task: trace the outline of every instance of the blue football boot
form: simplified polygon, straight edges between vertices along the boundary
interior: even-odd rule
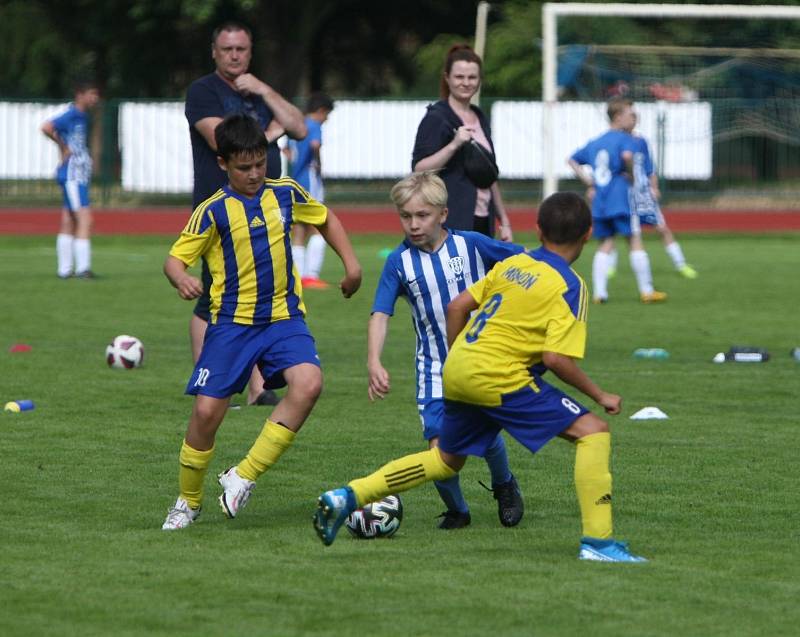
[[[329,546],[334,542],[337,532],[352,511],[357,508],[355,495],[350,487],[344,487],[325,492],[319,497],[317,509],[312,518],[315,530],[324,545]]]
[[[614,539],[604,540],[588,537],[582,537],[578,558],[582,560],[610,562],[625,562],[640,563],[649,561],[646,558],[632,554],[629,550],[626,542],[615,541]]]

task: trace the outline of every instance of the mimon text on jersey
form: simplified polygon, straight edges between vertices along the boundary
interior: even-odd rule
[[[524,250],[521,246],[497,241],[476,232],[448,230],[448,236],[435,252],[422,251],[406,240],[388,256],[376,292],[372,311],[393,315],[396,299],[402,295],[409,304],[416,337],[416,374],[417,400],[423,402],[430,399],[442,398],[442,366],[447,355],[446,310],[450,301],[472,284],[482,278],[498,262]]]

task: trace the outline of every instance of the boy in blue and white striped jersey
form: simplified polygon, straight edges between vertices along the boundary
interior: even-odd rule
[[[448,351],[445,320],[448,302],[482,277],[498,262],[525,249],[521,246],[494,240],[476,232],[450,230],[444,224],[447,217],[447,191],[443,181],[433,172],[414,173],[392,187],[391,198],[398,211],[405,239],[387,258],[376,292],[368,329],[369,399],[384,398],[390,389],[390,375],[380,362],[391,316],[398,297],[404,297],[410,308],[416,336],[416,396],[424,437],[430,448],[437,446],[443,414],[442,367]],[[492,490],[498,502],[498,515],[503,526],[516,526],[522,518],[524,506],[517,482],[510,470],[503,437],[499,434],[485,455],[492,479]],[[471,523],[471,517],[456,475],[448,480],[434,482],[447,508],[439,527],[443,529],[462,528]]]
[[[92,170],[92,161],[89,151],[89,113],[96,105],[99,99],[99,92],[95,82],[87,80],[78,80],[74,86],[74,100],[67,110],[41,125],[42,133],[58,145],[60,156],[56,179],[63,193],[63,203],[59,232],[57,236],[57,270],[59,278],[66,279],[74,275],[84,279],[94,278],[91,268],[91,233],[92,219],[89,194]]]

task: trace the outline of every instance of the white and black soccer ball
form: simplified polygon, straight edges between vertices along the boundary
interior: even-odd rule
[[[403,505],[398,495],[390,495],[379,501],[368,504],[363,507],[352,512],[346,520],[345,525],[352,536],[361,539],[388,538],[395,534],[399,528],[403,515]]]
[[[143,361],[144,353],[144,348],[142,343],[138,338],[127,335],[119,335],[106,347],[106,359],[108,366],[114,368],[131,369],[140,367]]]

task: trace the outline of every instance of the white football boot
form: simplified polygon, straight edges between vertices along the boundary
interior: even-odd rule
[[[162,526],[162,530],[176,530],[188,527],[200,514],[200,508],[196,509],[191,509],[186,501],[179,497],[174,505],[169,511],[165,521]]]
[[[218,499],[224,515],[229,518],[235,518],[241,508],[245,506],[255,486],[255,482],[242,478],[236,470],[236,467],[232,467],[218,475],[218,482],[223,487],[223,492]]]

